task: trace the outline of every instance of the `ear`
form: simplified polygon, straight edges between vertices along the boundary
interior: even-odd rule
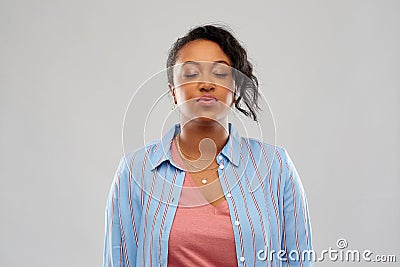
[[[233,90],[232,95],[232,102],[230,106],[231,107],[235,104],[236,100],[236,94]]]
[[[174,104],[177,104],[175,93],[175,87],[170,83],[168,83],[168,86],[170,91],[173,98]]]

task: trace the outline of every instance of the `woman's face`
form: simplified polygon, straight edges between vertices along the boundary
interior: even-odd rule
[[[217,43],[207,40],[196,40],[188,43],[179,50],[173,73],[173,77],[174,85],[169,85],[172,94],[181,114],[187,120],[215,120],[220,121],[226,118],[234,101],[234,89],[233,70],[230,66],[232,64],[230,60]]]

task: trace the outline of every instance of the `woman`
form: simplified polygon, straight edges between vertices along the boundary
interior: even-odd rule
[[[228,30],[217,26],[207,25],[194,28],[172,46],[167,60],[169,89],[180,114],[180,123],[175,125],[161,140],[152,142],[122,158],[110,191],[106,211],[106,231],[104,255],[104,266],[313,266],[312,260],[303,257],[304,252],[311,251],[311,230],[307,201],[299,176],[290,158],[284,149],[261,141],[240,136],[227,117],[231,109],[236,109],[257,121],[258,83],[244,49]]]

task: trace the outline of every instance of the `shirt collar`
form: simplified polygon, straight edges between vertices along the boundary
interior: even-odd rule
[[[181,125],[178,123],[171,127],[168,131],[157,144],[157,145],[153,147],[153,157],[151,157],[152,165],[152,170],[153,170],[167,160],[173,165],[177,168],[179,168],[179,166],[173,162],[172,158],[171,147],[172,141],[175,136],[180,133],[181,129]],[[240,145],[240,137],[237,130],[233,126],[231,123],[228,124],[229,134],[228,140],[221,152],[230,162],[236,166],[239,166],[241,148]]]

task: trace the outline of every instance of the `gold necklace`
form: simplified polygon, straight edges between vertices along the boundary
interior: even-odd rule
[[[180,139],[176,138],[177,143],[178,151],[181,157],[187,164],[195,169],[200,170],[213,170],[218,168],[219,166],[212,167],[206,168],[199,167],[192,164],[191,163],[192,161],[186,158],[185,157],[182,153],[180,146],[179,140]]]
[[[202,169],[189,163],[190,160],[185,158],[185,157],[182,152],[180,147],[178,135],[176,137],[178,151],[182,159],[184,159],[186,163],[192,167],[197,168],[199,170],[203,170],[201,171],[208,170],[214,170],[218,168],[219,166],[212,167],[210,168]],[[204,184],[206,184],[208,182],[207,179],[208,178],[202,178],[201,182]],[[194,173],[189,171],[188,171],[190,173]]]
[[[186,158],[190,158],[197,161],[206,161],[213,160],[212,158],[206,159],[196,158],[189,155],[184,152],[183,151],[180,147],[179,137],[179,133],[175,138],[177,142],[178,149],[180,153],[186,160],[191,160]]]
[[[218,168],[219,166],[210,167],[206,168],[199,167],[194,165],[189,162],[190,161],[185,160],[185,164],[186,164],[199,171],[210,170],[214,170]]]
[[[201,179],[202,184],[207,184],[208,180],[207,179],[211,177],[211,176],[207,178],[202,177],[204,178]]]

